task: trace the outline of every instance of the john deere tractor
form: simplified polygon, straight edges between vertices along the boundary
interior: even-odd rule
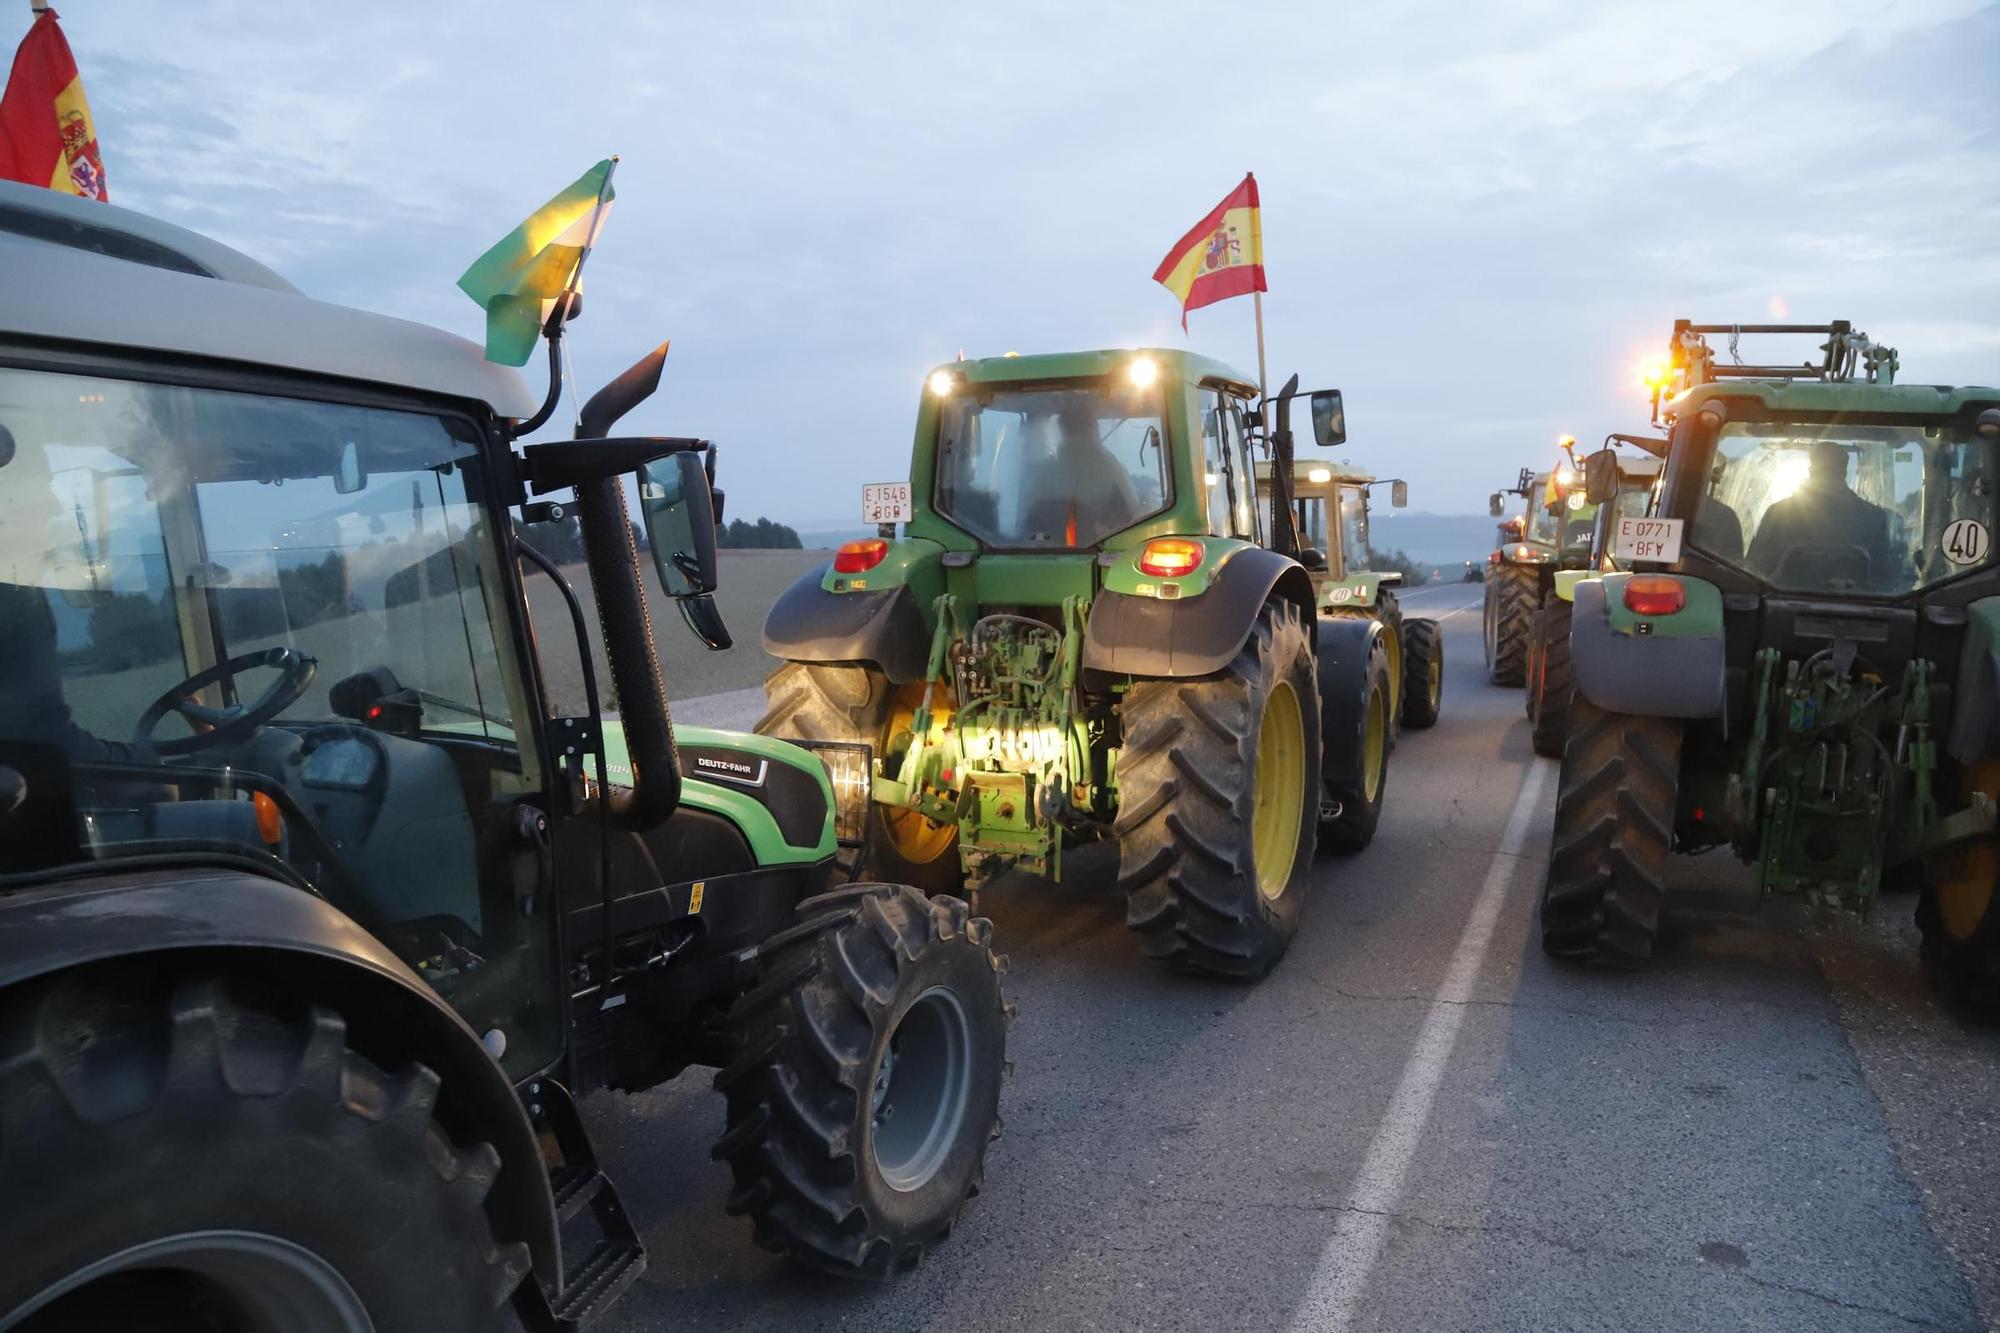
[[[1587,549],[1594,513],[1583,509],[1578,479],[1566,453],[1561,464],[1547,472],[1522,469],[1515,484],[1490,496],[1490,511],[1495,518],[1505,514],[1508,495],[1521,497],[1524,510],[1500,523],[1499,544],[1489,556],[1483,592],[1483,643],[1490,680],[1502,686],[1525,685],[1530,675],[1529,645],[1534,617],[1552,594],[1556,569],[1581,564]],[[1561,444],[1574,443],[1566,436]]]
[[[1444,696],[1444,639],[1435,620],[1405,615],[1395,593],[1402,584],[1401,572],[1372,570],[1368,542],[1368,495],[1374,486],[1390,486],[1390,501],[1398,509],[1408,503],[1408,486],[1401,480],[1382,480],[1344,464],[1293,462],[1292,489],[1304,554],[1322,616],[1358,616],[1383,624],[1390,679],[1388,749],[1394,749],[1399,731],[1435,726]],[[1387,765],[1366,765],[1362,774],[1363,789],[1344,798],[1342,819],[1320,831],[1320,844],[1355,852],[1369,844],[1382,806],[1378,790]],[[1258,481],[1270,483],[1270,463],[1259,462]]]
[[[1528,655],[1527,708],[1535,754],[1559,758],[1567,735],[1569,703],[1573,692],[1569,639],[1574,584],[1582,578],[1620,568],[1610,551],[1620,518],[1643,518],[1648,512],[1661,471],[1666,441],[1616,433],[1607,437],[1604,448],[1586,460],[1582,470],[1586,477],[1595,469],[1598,475],[1598,493],[1615,486],[1615,497],[1608,503],[1591,504],[1581,490],[1573,496],[1586,502],[1577,512],[1589,512],[1592,524],[1588,551],[1564,551],[1550,594],[1537,611],[1531,626]],[[1612,445],[1628,444],[1646,452],[1618,454]]]
[[[883,1276],[941,1240],[980,1181],[1005,1057],[999,959],[966,903],[892,885],[836,883],[833,793],[821,762],[773,739],[672,726],[643,584],[652,575],[710,644],[728,642],[714,611],[713,450],[700,440],[608,435],[657,382],[663,348],[585,404],[575,440],[522,444],[555,410],[561,315],[549,320],[549,394],[445,332],[311,301],[260,264],[207,239],[107,205],[3,182],[0,189],[0,784],[0,1328],[31,1330],[148,1328],[480,1331],[505,1326],[508,1304],[530,1330],[574,1330],[608,1308],[645,1268],[645,1252],[574,1101],[593,1089],[640,1090],[706,1065],[727,1102],[716,1147],[757,1241],[825,1271]],[[581,590],[514,532],[575,510],[589,574]],[[580,662],[584,708],[557,712],[540,646]],[[595,601],[618,711],[597,687],[578,591]],[[555,616],[531,619],[528,578],[551,580]],[[628,486],[641,506],[652,571],[628,519]]]
[[[761,731],[821,747],[851,801],[867,870],[944,892],[1014,867],[1058,879],[1066,847],[1114,843],[1131,926],[1146,954],[1177,968],[1231,977],[1260,977],[1279,960],[1296,929],[1318,828],[1352,818],[1355,801],[1379,803],[1391,723],[1388,631],[1373,620],[1319,617],[1290,498],[1292,384],[1260,409],[1250,377],[1183,351],[1143,350],[1004,357],[949,363],[929,375],[918,412],[909,483],[868,487],[875,515],[904,525],[847,545],[781,596],[765,624],[764,647],[785,662],[771,677]],[[1314,439],[1325,446],[1345,439],[1339,394],[1313,394]],[[1251,448],[1267,443],[1278,466],[1268,505],[1260,507]]]
[[[2000,977],[2000,923],[1994,807],[2000,792],[2000,574],[1992,542],[2000,468],[2000,389],[1896,384],[1897,355],[1841,322],[1820,326],[1697,325],[1682,320],[1672,332],[1670,381],[1655,408],[1669,430],[1661,491],[1649,517],[1622,522],[1610,552],[1623,568],[1575,582],[1571,636],[1574,688],[1541,921],[1544,948],[1563,957],[1631,964],[1649,956],[1659,927],[1667,853],[1727,845],[1752,866],[1762,893],[1796,893],[1834,909],[1866,913],[1887,884],[1917,888],[1924,960],[1952,994],[1993,996]],[[1719,334],[1815,338],[1819,355],[1789,364],[1719,363],[1706,339]],[[1602,467],[1592,489],[1610,498]]]

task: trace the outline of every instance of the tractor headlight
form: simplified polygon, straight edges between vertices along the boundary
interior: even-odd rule
[[[810,751],[821,761],[827,772],[832,790],[836,841],[844,847],[858,847],[864,839],[867,812],[872,792],[872,745],[851,742],[793,740],[789,742]]]
[[[1131,383],[1136,387],[1142,389],[1150,387],[1156,380],[1158,375],[1158,364],[1150,358],[1142,356],[1134,359],[1129,364],[1127,373]]]

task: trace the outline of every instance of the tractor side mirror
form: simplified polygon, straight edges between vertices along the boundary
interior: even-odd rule
[[[336,493],[342,495],[354,494],[364,489],[368,481],[368,475],[364,464],[361,460],[357,443],[351,439],[341,445],[338,455],[334,481]]]
[[[1403,508],[1408,506],[1408,492],[1406,480],[1393,480],[1391,486],[1391,500],[1392,508]]]
[[[1618,490],[1619,480],[1617,455],[1611,449],[1604,449],[1587,456],[1584,462],[1584,501],[1593,505],[1602,505],[1614,499]]]
[[[1495,492],[1489,496],[1489,515],[1496,518],[1503,516],[1504,508],[1501,493]]]
[[[695,598],[713,592],[718,585],[716,545],[713,505],[702,460],[694,452],[676,452],[648,463],[640,470],[639,485],[643,517],[652,554],[663,591],[674,599]]]
[[[1315,391],[1311,396],[1312,421],[1315,443],[1321,447],[1334,447],[1346,442],[1344,408],[1340,390]]]

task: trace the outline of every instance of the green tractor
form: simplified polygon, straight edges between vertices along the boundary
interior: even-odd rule
[[[943,365],[928,377],[918,413],[909,482],[866,487],[863,511],[884,524],[879,537],[850,543],[780,597],[764,626],[764,648],[784,663],[770,678],[760,731],[819,747],[835,770],[864,870],[943,892],[1015,868],[1059,879],[1065,848],[1092,842],[1115,848],[1130,924],[1146,954],[1178,969],[1246,979],[1268,973],[1296,932],[1317,830],[1374,825],[1393,722],[1387,630],[1372,620],[1319,617],[1290,498],[1292,383],[1261,407],[1249,376],[1181,350],[1138,350],[990,358]],[[1345,439],[1338,392],[1312,395],[1314,440],[1325,446]],[[1278,463],[1267,509],[1260,506],[1251,449],[1261,441]]]
[[[1568,731],[1568,709],[1573,692],[1569,640],[1574,583],[1591,574],[1615,571],[1620,566],[1609,552],[1620,518],[1643,518],[1648,512],[1661,473],[1666,441],[1616,433],[1607,437],[1604,448],[1585,461],[1584,475],[1597,468],[1615,489],[1612,501],[1592,504],[1584,492],[1572,492],[1592,517],[1591,536],[1587,552],[1564,552],[1550,595],[1536,612],[1531,626],[1528,652],[1527,707],[1534,753],[1559,759]],[[1638,454],[1620,454],[1612,448],[1620,442],[1646,451]]]
[[[1425,729],[1435,724],[1440,714],[1443,671],[1443,639],[1436,620],[1404,615],[1396,594],[1404,579],[1401,572],[1370,570],[1370,492],[1375,486],[1390,485],[1392,507],[1407,506],[1407,484],[1399,479],[1380,479],[1346,465],[1294,462],[1293,491],[1305,562],[1312,575],[1321,616],[1359,616],[1383,623],[1390,657],[1391,711],[1398,728]],[[1259,463],[1259,480],[1269,484],[1270,463]]]
[[[547,397],[450,334],[309,300],[268,269],[210,240],[108,205],[0,182],[0,585],[0,1200],[0,1328],[492,1329],[513,1313],[536,1333],[577,1329],[608,1309],[645,1269],[645,1252],[575,1104],[590,1090],[639,1091],[704,1065],[726,1100],[719,1157],[757,1241],[820,1270],[878,1277],[916,1262],[978,1189],[996,1120],[1006,1024],[990,927],[960,902],[889,884],[835,884],[834,792],[818,759],[768,738],[673,726],[643,585],[655,576],[711,646],[728,642],[715,610],[713,450],[702,440],[609,435],[657,383],[664,347],[587,402],[573,442],[521,444],[556,408],[559,319],[551,320]],[[581,589],[515,533],[573,508],[537,496],[574,489],[589,575]],[[579,592],[594,600],[619,711],[598,691]],[[574,652],[586,706],[558,713],[549,680]],[[524,589],[538,570],[555,588],[536,624]],[[643,572],[627,491],[637,496],[654,569]]]
[[[2000,983],[2000,897],[1996,897],[1995,795],[2000,795],[2000,574],[1991,540],[2000,478],[2000,389],[1895,384],[1897,356],[1842,322],[1821,326],[1695,325],[1682,320],[1672,334],[1672,393],[1655,408],[1669,430],[1662,484],[1651,515],[1620,519],[1609,553],[1623,568],[1575,582],[1570,640],[1574,687],[1541,920],[1543,947],[1562,957],[1631,965],[1651,955],[1659,925],[1667,853],[1728,845],[1753,867],[1761,893],[1795,893],[1835,909],[1866,913],[1885,887],[1917,888],[1923,959],[1953,996],[1993,998]],[[1717,335],[1813,335],[1821,355],[1793,364],[1719,364],[1705,339]],[[1611,498],[1610,469],[1600,464],[1585,485],[1600,500]]]
[[[1564,436],[1565,462],[1546,473],[1522,468],[1515,484],[1490,496],[1489,509],[1494,518],[1505,514],[1507,495],[1521,497],[1525,509],[1500,523],[1499,544],[1488,558],[1483,591],[1483,647],[1490,680],[1501,686],[1525,685],[1530,677],[1529,644],[1534,617],[1552,595],[1556,569],[1579,566],[1586,553],[1595,512],[1582,507],[1574,469],[1567,463],[1567,446],[1574,441]]]

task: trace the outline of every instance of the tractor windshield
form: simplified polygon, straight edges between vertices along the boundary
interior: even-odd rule
[[[1940,427],[1728,423],[1721,430],[1690,541],[1715,557],[1746,568],[1775,587],[1793,591],[1897,594],[1988,564],[1995,502],[1993,445]]]
[[[946,402],[940,415],[935,498],[938,511],[985,543],[1006,549],[1086,549],[1166,508],[1173,500],[1161,389],[1108,383],[971,389]]]
[[[460,418],[254,394],[0,367],[0,775],[18,806],[0,842],[0,874],[146,857],[250,867],[333,902],[397,951],[475,1022],[512,1031],[524,1057],[552,1048],[554,1028],[528,1042],[525,988],[497,986],[489,1002],[473,996],[504,956],[544,958],[547,929],[515,907],[515,894],[538,889],[493,821],[540,785],[514,734],[528,704],[507,638],[507,585],[484,504],[476,427]]]

